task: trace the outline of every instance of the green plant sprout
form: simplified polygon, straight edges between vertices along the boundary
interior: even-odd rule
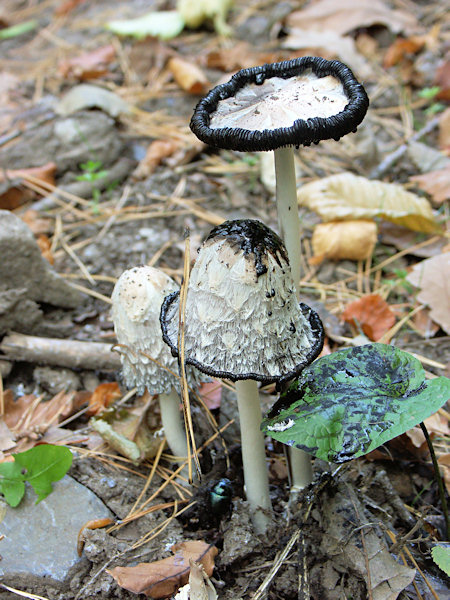
[[[88,160],[88,161],[79,165],[83,172],[82,174],[76,177],[77,181],[95,182],[106,177],[108,173],[106,169],[101,169],[102,165],[101,161]],[[92,210],[93,214],[99,214],[99,203],[101,194],[100,190],[92,186]]]
[[[12,507],[18,506],[25,493],[25,481],[29,482],[37,495],[37,503],[46,498],[52,492],[52,482],[62,479],[72,464],[72,453],[68,447],[46,444],[41,444],[21,453],[13,454],[14,462],[4,462],[0,464],[0,492],[4,497],[5,501]]]
[[[261,425],[262,432],[287,445],[296,447],[322,460],[339,463],[363,456],[415,426],[420,424],[426,438],[432,458],[446,522],[448,536],[450,527],[443,486],[433,448],[423,422],[445,404],[450,396],[450,378],[437,377],[429,381],[425,380],[425,372],[419,360],[408,353],[389,345],[375,343],[339,351],[319,359],[304,369],[281,396]]]

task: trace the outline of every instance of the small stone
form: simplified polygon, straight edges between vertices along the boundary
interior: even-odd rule
[[[29,576],[49,578],[57,582],[62,582],[67,578],[70,569],[81,560],[77,553],[77,538],[80,528],[89,520],[112,517],[112,513],[95,494],[69,476],[65,476],[62,480],[53,484],[53,492],[45,499],[36,505],[36,496],[31,488],[27,488],[25,497],[17,508],[6,507],[6,513],[0,524],[0,535],[4,536],[0,543],[0,553],[2,557],[0,564],[0,575],[5,583],[13,584],[14,580]]]
[[[33,372],[33,379],[46,391],[54,395],[62,391],[74,391],[80,389],[81,385],[79,377],[71,370],[66,368],[36,367]]]

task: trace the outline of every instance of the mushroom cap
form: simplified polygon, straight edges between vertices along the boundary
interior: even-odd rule
[[[241,151],[266,151],[285,146],[309,145],[325,139],[337,139],[356,129],[365,116],[369,103],[364,87],[355,78],[351,70],[344,64],[335,60],[331,61],[318,57],[304,57],[296,59],[239,70],[229,81],[214,88],[197,104],[189,126],[199,139],[212,146]]]
[[[159,317],[161,306],[165,296],[177,290],[179,285],[163,272],[150,266],[141,266],[129,269],[122,273],[115,286],[112,295],[112,316],[117,340],[120,345],[120,353],[122,365],[122,376],[127,387],[137,386],[139,395],[143,393],[146,387],[152,393],[169,393],[173,387],[179,389],[178,368],[177,360],[172,355],[167,346],[163,341]]]
[[[184,328],[185,361],[208,375],[232,380],[251,379],[264,382],[279,382],[293,378],[320,353],[323,343],[323,328],[319,318],[313,310],[297,301],[287,255],[283,242],[273,231],[258,221],[250,220],[228,221],[213,229],[199,250],[198,258],[192,269],[188,284]],[[178,327],[179,291],[166,297],[161,310],[161,325],[164,339],[174,354],[178,353]]]

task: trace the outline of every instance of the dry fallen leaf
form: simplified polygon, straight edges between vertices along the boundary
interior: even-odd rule
[[[426,192],[431,196],[432,200],[435,204],[441,204],[450,198],[450,167],[445,168],[429,172],[421,175],[417,175],[410,178],[410,181],[417,183],[420,189]]]
[[[140,162],[133,173],[134,178],[142,179],[147,177],[154,172],[154,171],[163,159],[167,158],[176,152],[180,147],[180,143],[174,140],[168,139],[164,140],[156,140],[151,143],[148,148],[145,157]]]
[[[91,52],[84,53],[79,56],[66,60],[61,61],[58,66],[58,70],[60,75],[65,78],[75,78],[81,81],[98,78],[108,73],[108,64],[114,60],[116,54],[115,47],[111,44],[97,48]]]
[[[352,0],[318,0],[302,9],[291,13],[287,18],[287,26],[308,29],[333,31],[342,35],[359,28],[365,28],[375,25],[383,25],[395,33],[402,32],[413,32],[418,25],[416,19],[411,13],[400,10],[394,10],[386,3],[381,0],[360,0],[356,3]]]
[[[421,289],[416,297],[418,301],[429,306],[431,310],[430,313],[432,319],[441,326],[446,333],[450,335],[450,251],[422,261],[414,266],[412,272],[407,276],[407,280],[415,286]]]
[[[337,174],[303,185],[298,192],[298,199],[299,203],[318,213],[324,221],[358,219],[372,219],[376,217],[380,217],[410,229],[424,233],[432,233],[438,230],[430,204],[427,200],[405,190],[400,185],[378,181],[355,175],[349,172]]]
[[[362,329],[363,333],[373,341],[379,340],[395,323],[395,315],[385,300],[377,294],[371,294],[360,297],[361,298],[348,304],[342,314],[341,319],[353,325]]]
[[[427,36],[412,36],[408,38],[402,38],[400,37],[395,40],[387,50],[383,62],[384,68],[389,68],[397,64],[404,59],[405,56],[418,53],[424,46],[427,40]]]
[[[23,177],[30,176],[49,184],[54,185],[55,183],[56,163],[50,162],[42,166],[24,169],[0,171],[0,184],[4,184],[2,187],[4,191],[0,195],[0,209],[13,210],[36,195],[35,193],[20,185],[20,181]]]
[[[329,59],[336,58],[347,64],[361,77],[370,77],[372,72],[371,68],[368,62],[358,51],[356,47],[355,42],[350,36],[344,36],[331,30],[325,29],[316,31],[303,28],[296,27],[290,29],[288,36],[282,40],[282,46],[289,49],[305,51],[313,55],[319,55]]]
[[[105,383],[98,385],[92,394],[89,400],[89,407],[86,413],[89,416],[93,416],[98,414],[107,408],[115,400],[121,397],[121,393],[119,385],[116,381],[109,383]]]
[[[424,423],[431,437],[436,437],[449,436],[450,434],[449,420],[438,412],[425,419]],[[410,439],[416,448],[420,448],[426,445],[426,440],[424,435],[420,426],[415,426],[415,427],[407,431],[405,435]]]
[[[433,321],[430,315],[430,311],[424,306],[423,309],[418,312],[413,316],[412,321],[416,330],[426,339],[432,338],[439,330],[439,326],[435,323]]]
[[[54,257],[51,251],[51,242],[47,235],[43,234],[39,234],[36,240],[39,248],[43,257],[52,265],[54,264]]]
[[[444,480],[448,495],[449,493],[450,495],[450,453],[449,453],[441,455],[438,459],[438,463],[442,468]]]
[[[240,40],[234,42],[232,47],[222,48],[216,47],[210,50],[206,56],[206,67],[214,69],[219,69],[227,73],[233,72],[241,69],[261,65],[267,63],[278,62],[286,58],[286,53],[279,50],[271,53],[267,52],[260,52],[256,51],[255,46],[246,41]]]
[[[219,408],[221,404],[222,392],[222,385],[220,381],[216,380],[209,382],[205,382],[201,384],[198,390],[198,394],[208,408],[212,410]]]
[[[335,260],[349,259],[350,260],[364,260],[368,258],[372,255],[377,239],[377,227],[375,221],[359,220],[357,221],[342,221],[325,223],[317,225],[314,230],[312,238],[312,244],[314,255],[310,262],[314,264],[321,262],[324,258]]]
[[[436,97],[438,100],[449,101],[450,99],[450,61],[446,60],[437,70],[436,74],[435,83],[440,89]]]
[[[100,434],[105,441],[119,453],[136,462],[145,458],[153,458],[156,454],[163,438],[161,418],[152,397],[146,393],[142,398],[141,402],[130,408],[122,407],[105,411],[97,418],[92,418],[90,422],[91,427]]]
[[[53,220],[46,217],[42,217],[38,211],[31,209],[27,209],[23,214],[19,215],[22,220],[26,223],[35,236],[42,234],[49,234],[53,229]]]
[[[450,153],[450,107],[448,107],[442,114],[439,120],[439,148],[444,152]]]
[[[5,390],[4,395],[4,423],[14,435],[17,441],[14,452],[24,451],[34,446],[36,442],[61,443],[65,434],[69,435],[73,432],[66,431],[55,426],[77,411],[86,402],[88,393],[82,392],[69,392],[61,391],[52,398],[45,402],[33,395],[25,395],[15,400],[12,390]],[[6,449],[0,447],[0,451]]]
[[[176,57],[171,57],[168,62],[168,68],[180,88],[192,94],[201,95],[211,86],[206,76],[200,68],[195,64],[186,60]]]
[[[218,552],[216,547],[199,540],[180,542],[172,547],[173,556],[151,563],[141,563],[134,567],[116,567],[107,571],[117,582],[120,586],[135,594],[142,593],[155,599],[168,597],[175,593],[181,586],[187,583],[190,571],[189,559],[194,560],[202,565],[208,577],[212,575],[214,568],[214,559]]]

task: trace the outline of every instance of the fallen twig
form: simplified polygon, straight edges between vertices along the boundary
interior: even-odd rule
[[[0,345],[0,350],[6,359],[71,368],[80,368],[92,370],[119,370],[121,366],[119,355],[111,351],[112,345],[108,343],[90,342],[38,337],[13,332],[4,337]]]
[[[414,134],[403,144],[394,151],[386,156],[382,162],[373,169],[369,175],[369,179],[378,179],[385,174],[387,170],[401,158],[405,154],[409,147],[409,143],[417,141],[425,135],[431,132],[434,128],[438,126],[440,118],[440,115],[430,120],[424,127]]]

